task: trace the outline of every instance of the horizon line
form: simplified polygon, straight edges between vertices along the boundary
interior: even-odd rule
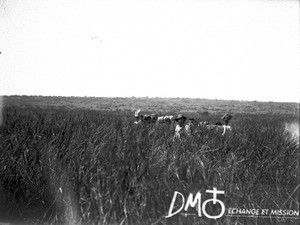
[[[127,96],[123,97],[119,96],[108,96],[110,97],[104,96],[82,96],[64,95],[66,96],[60,95],[22,95],[15,94],[11,95],[0,95],[0,97],[64,97],[69,98],[67,97],[86,98],[146,98],[153,99],[157,98],[168,99],[199,99],[204,100],[223,101],[227,101],[246,102],[251,102],[270,103],[295,103],[299,104],[300,103],[300,99],[298,102],[292,101],[275,101],[271,100],[267,101],[253,100],[245,100],[225,99],[209,98],[205,98],[185,97],[164,97],[158,96],[154,97],[144,96]]]

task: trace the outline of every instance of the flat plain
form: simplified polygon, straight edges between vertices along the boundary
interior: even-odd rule
[[[30,96],[4,96],[2,104],[2,123],[0,131],[0,173],[1,177],[0,196],[0,221],[17,224],[175,224],[299,224],[299,220],[296,216],[299,209],[299,103],[287,103],[232,101],[200,99],[132,98],[55,97]],[[159,115],[175,115],[179,113],[195,118],[196,122],[207,121],[214,123],[225,113],[232,114],[232,131],[223,136],[218,133],[205,131],[198,127],[193,135],[184,137],[180,140],[173,140],[175,124],[144,124],[140,126],[134,126],[134,113],[135,109],[141,109],[146,113],[155,113]],[[211,219],[204,216],[199,217],[195,208],[191,208],[166,219],[175,190],[186,197],[190,194],[202,193],[202,202],[213,197],[205,191],[214,188],[226,192],[218,197],[227,206],[224,215],[217,219]],[[257,216],[232,214],[232,208],[277,210],[273,215]],[[209,203],[206,210],[212,215],[219,213],[221,208]],[[179,199],[174,207],[178,209],[182,204]]]

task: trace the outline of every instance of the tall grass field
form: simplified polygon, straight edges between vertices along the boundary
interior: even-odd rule
[[[222,136],[218,133],[197,128],[192,136],[184,136],[179,140],[173,140],[175,124],[144,124],[140,126],[134,125],[133,110],[96,110],[75,108],[71,109],[56,107],[8,106],[3,108],[2,116],[3,122],[0,129],[0,222],[14,224],[166,224],[282,224],[299,224],[299,116],[295,114],[274,114],[270,113],[258,114],[233,113],[233,118],[230,124],[233,130]],[[201,204],[214,196],[206,191],[214,188],[225,192],[216,197],[225,205],[225,211],[220,218],[209,218],[202,213],[199,217],[196,201],[186,209],[182,208],[191,193],[195,197],[197,193],[201,193]],[[214,122],[220,118],[223,114],[213,113],[202,114],[187,112],[188,116],[195,118],[197,122],[204,120]],[[221,214],[221,206],[211,202],[206,205],[206,213],[210,215]],[[170,206],[176,192],[178,193],[173,206],[174,215],[169,217]]]

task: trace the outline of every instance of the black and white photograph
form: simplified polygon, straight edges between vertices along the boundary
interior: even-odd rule
[[[300,50],[299,46],[300,9],[299,0],[85,0],[0,0],[0,225],[216,225],[299,225],[300,183],[299,156]]]

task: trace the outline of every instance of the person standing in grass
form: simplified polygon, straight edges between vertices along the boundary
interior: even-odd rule
[[[175,128],[175,132],[173,140],[174,139],[180,139],[181,136],[184,132],[185,134],[185,125],[186,117],[182,114],[178,114],[178,115],[175,119],[175,120],[177,123],[177,124]]]
[[[227,130],[229,131],[233,130],[230,128],[232,127],[228,125],[230,120],[232,119],[232,115],[231,115],[227,113],[228,114],[226,114],[223,116],[221,118],[224,124],[223,127],[223,131],[222,135],[226,135],[225,134]]]
[[[185,125],[185,131],[187,135],[192,135],[194,131],[194,118],[189,118],[189,122]]]
[[[228,125],[230,120],[232,119],[232,115],[231,115],[227,113],[228,114],[223,115],[221,118],[222,122],[223,120],[224,125],[228,126],[226,125]]]
[[[138,124],[142,123],[143,119],[143,115],[141,115],[141,110],[140,109],[136,111],[135,114],[136,122],[135,120],[134,124]]]

